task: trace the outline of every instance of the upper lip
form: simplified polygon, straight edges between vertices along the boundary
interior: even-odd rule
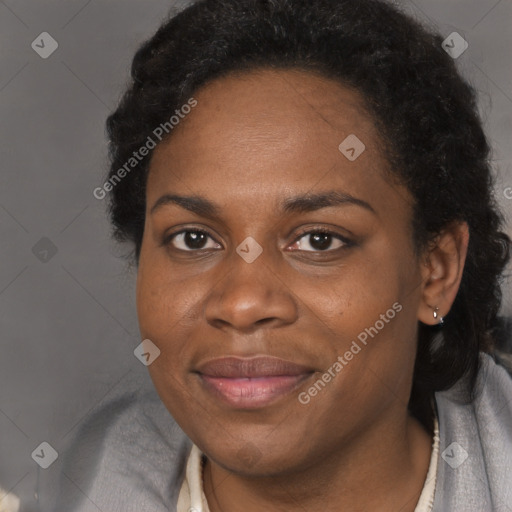
[[[196,371],[206,376],[229,378],[250,378],[274,376],[296,376],[314,372],[311,368],[282,359],[268,356],[259,356],[248,358],[235,357],[231,356],[213,359],[199,365]]]

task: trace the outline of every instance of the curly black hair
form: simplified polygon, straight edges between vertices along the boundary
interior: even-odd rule
[[[138,263],[144,227],[145,209],[145,188],[151,152],[119,180],[119,171],[140,147],[144,146],[156,127],[168,122],[203,84],[233,72],[243,72],[258,68],[295,69],[318,72],[360,92],[380,132],[394,177],[407,187],[415,201],[413,219],[415,248],[422,250],[450,223],[463,220],[469,224],[470,242],[460,290],[441,330],[419,323],[418,346],[409,410],[432,430],[432,393],[450,388],[462,377],[468,378],[468,392],[472,398],[480,363],[479,351],[492,353],[493,342],[491,334],[501,302],[501,275],[509,257],[509,238],[500,231],[503,220],[493,197],[493,178],[490,163],[490,148],[479,117],[474,89],[459,75],[453,60],[442,47],[442,37],[383,0],[199,0],[164,22],[155,35],[141,46],[133,59],[130,84],[116,111],[109,116],[107,126],[110,143],[110,182],[109,211],[116,239],[134,243],[134,259]]]

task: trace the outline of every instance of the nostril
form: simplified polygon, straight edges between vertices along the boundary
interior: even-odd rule
[[[272,317],[267,317],[269,318],[264,318],[256,321],[255,324],[255,325],[259,325],[271,322],[275,319]]]

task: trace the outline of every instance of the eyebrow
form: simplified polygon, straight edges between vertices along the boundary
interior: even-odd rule
[[[353,205],[361,207],[376,215],[376,212],[368,202],[341,191],[330,191],[321,193],[311,194],[310,193],[285,199],[281,204],[281,210],[285,213],[305,213],[315,211],[323,208],[347,205]],[[150,215],[165,205],[175,204],[193,213],[210,218],[220,217],[220,207],[202,196],[183,196],[172,194],[165,194],[158,199],[151,208]]]
[[[282,208],[285,213],[304,213],[318,210],[322,208],[329,207],[347,205],[353,205],[361,207],[371,212],[376,215],[375,211],[369,203],[361,199],[355,197],[347,193],[339,191],[331,191],[329,192],[303,195],[286,199],[283,203]]]

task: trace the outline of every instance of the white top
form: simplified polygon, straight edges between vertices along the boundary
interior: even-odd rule
[[[0,487],[0,512],[19,512],[20,501],[18,497],[11,493],[9,493]]]
[[[177,512],[210,512],[203,488],[203,462],[202,453],[198,447],[194,444],[190,453],[187,463],[185,478],[181,487],[178,499]],[[434,437],[430,462],[428,471],[423,489],[414,512],[431,512],[434,499],[439,448],[439,427],[437,418],[435,418],[434,431]]]

